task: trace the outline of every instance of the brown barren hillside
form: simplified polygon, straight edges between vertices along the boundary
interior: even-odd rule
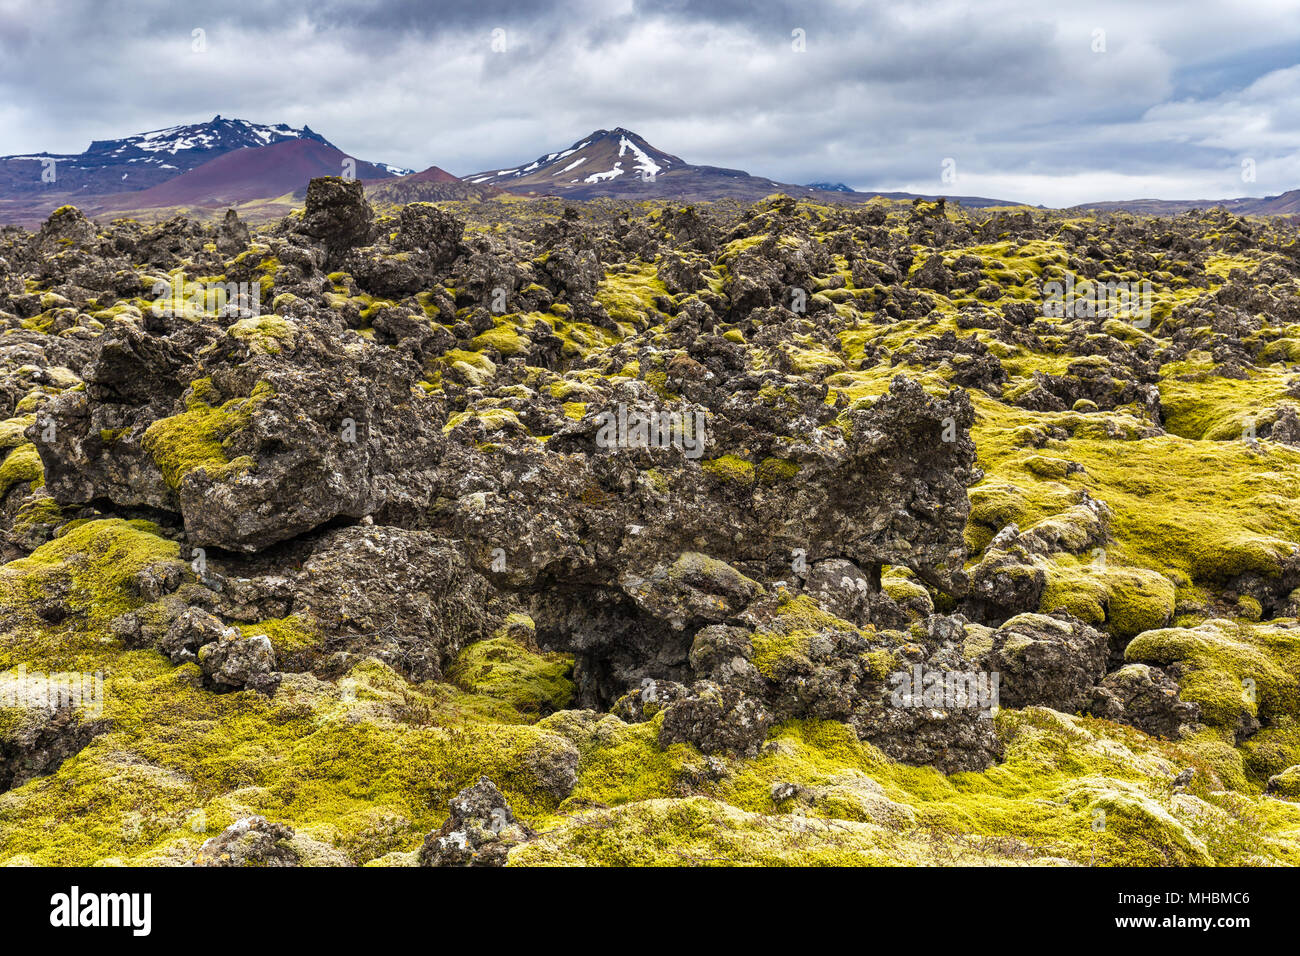
[[[503,190],[492,186],[470,184],[435,165],[423,171],[404,176],[365,183],[366,194],[371,201],[380,204],[402,204],[412,202],[427,202],[476,200],[502,194]]]

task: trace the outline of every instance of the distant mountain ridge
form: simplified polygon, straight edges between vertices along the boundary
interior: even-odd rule
[[[1195,209],[1206,209],[1221,207],[1237,215],[1270,216],[1300,216],[1300,188],[1272,196],[1211,200],[1169,200],[1147,199],[1096,202],[1080,204],[1070,208],[1081,211],[1092,210],[1106,212],[1124,211],[1143,215],[1166,216],[1176,216]]]
[[[502,194],[503,190],[487,184],[471,184],[434,165],[420,172],[398,177],[365,182],[366,194],[372,203],[400,205],[412,202],[428,202],[478,200]]]
[[[561,149],[537,155],[532,161],[458,178],[434,165],[420,172],[349,156],[307,125],[263,124],[217,115],[208,121],[159,129],[116,139],[95,141],[80,154],[28,153],[0,157],[0,223],[39,224],[58,204],[73,203],[92,215],[157,215],[154,211],[197,210],[254,203],[267,214],[281,210],[316,176],[350,175],[362,180],[375,202],[394,205],[415,201],[480,200],[504,193],[583,200],[599,198],[686,201],[755,201],[778,192],[825,203],[863,202],[877,197],[896,200],[937,199],[938,195],[857,190],[830,180],[800,185],[784,183],[739,169],[694,164],[655,146],[628,128],[599,129]],[[1124,200],[1079,204],[1071,210],[1169,216],[1217,206],[1239,215],[1300,217],[1299,189],[1273,196],[1219,200]],[[1024,205],[1001,199],[949,195],[944,198],[970,209]]]
[[[830,202],[861,202],[877,197],[912,199],[916,194],[900,193],[855,192],[842,184],[815,184],[808,186],[783,183],[738,169],[693,164],[654,146],[630,129],[620,127],[597,130],[562,150],[543,154],[526,164],[482,171],[463,177],[469,184],[494,186],[520,195],[550,195],[582,200],[602,197],[644,200],[661,199],[704,201],[727,199],[754,201],[778,192]],[[1003,200],[952,196],[946,198],[972,208],[1016,204]]]

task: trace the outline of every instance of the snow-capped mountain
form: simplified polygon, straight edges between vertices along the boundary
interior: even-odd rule
[[[811,193],[840,200],[866,197],[852,193],[823,193],[800,186],[792,186],[736,169],[689,164],[678,156],[659,150],[633,131],[621,127],[610,130],[600,129],[573,143],[569,148],[545,154],[524,165],[489,170],[463,177],[467,183],[528,195],[559,195],[569,198],[624,197],[640,199],[666,198],[688,200],[712,200],[728,198],[750,201],[778,192],[805,195]]]
[[[574,142],[569,148],[541,155],[529,163],[503,168],[495,168],[463,177],[465,182],[484,187],[494,187],[521,195],[556,196],[578,200],[606,197],[638,200],[709,201],[732,199],[748,203],[778,193],[826,202],[860,202],[876,196],[898,199],[916,199],[911,193],[857,192],[840,183],[816,183],[806,186],[784,183],[738,169],[693,164],[657,148],[632,131],[621,127],[610,130],[600,129]],[[1005,203],[977,197],[950,197],[972,208]]]
[[[611,183],[626,180],[651,182],[661,175],[688,166],[682,159],[655,148],[634,132],[623,128],[597,130],[565,149],[540,156],[530,163],[507,169],[489,170],[464,177],[466,181],[477,185],[496,186],[516,191],[567,192],[577,187]]]
[[[296,129],[285,124],[265,125],[238,119],[228,119],[218,115],[207,123],[178,126],[143,133],[117,140],[92,142],[83,158],[100,157],[129,161],[134,160],[162,165],[169,164],[182,156],[191,168],[213,157],[217,153],[239,148],[264,146],[290,139],[312,139],[331,146],[326,139],[307,127]],[[201,154],[203,158],[196,163],[188,160]]]
[[[283,124],[266,125],[218,115],[208,122],[170,127],[117,139],[92,142],[85,152],[78,154],[35,153],[0,157],[0,198],[15,198],[53,193],[91,196],[143,190],[163,183],[237,149],[265,147],[292,140],[311,140],[335,149],[334,145],[306,125],[300,129]],[[400,167],[374,164],[394,177],[411,172]]]

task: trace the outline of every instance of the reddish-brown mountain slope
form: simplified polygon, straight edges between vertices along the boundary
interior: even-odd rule
[[[220,206],[280,196],[302,190],[313,177],[343,175],[351,162],[354,177],[365,180],[393,178],[382,166],[349,157],[335,147],[311,140],[299,139],[264,147],[240,149],[224,155],[162,184],[131,195],[128,201],[133,208],[184,206]]]

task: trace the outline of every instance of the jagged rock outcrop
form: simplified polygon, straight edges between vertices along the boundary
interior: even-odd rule
[[[687,693],[666,705],[659,735],[661,747],[681,742],[692,743],[706,754],[723,752],[754,756],[765,739],[772,722],[771,716],[759,701],[747,696],[736,686],[720,686],[709,681],[701,681],[692,686]]]
[[[292,580],[272,582],[275,591],[288,598],[288,612],[307,616],[325,638],[324,652],[345,656],[335,666],[346,666],[346,660],[372,655],[416,680],[440,679],[446,667],[466,644],[489,635],[496,619],[489,587],[484,578],[472,570],[459,546],[430,534],[385,527],[355,527],[325,532]]]
[[[232,690],[247,689],[273,693],[280,680],[274,672],[275,654],[267,635],[240,636],[236,634],[224,634],[218,640],[200,647],[197,657],[200,669],[216,690]]]
[[[295,834],[293,828],[281,823],[273,823],[260,816],[251,816],[237,820],[215,837],[206,840],[199,849],[194,865],[206,867],[233,867],[256,866],[283,867],[300,865],[300,855],[291,843]]]
[[[413,385],[418,373],[400,355],[355,338],[350,341],[329,325],[265,317],[238,323],[195,350],[128,326],[104,336],[87,372],[87,390],[66,392],[51,400],[28,431],[45,467],[47,493],[60,505],[106,500],[120,507],[142,506],[179,514],[194,546],[258,550],[341,517],[357,518],[388,509],[399,511],[423,508],[441,444],[439,406]]]
[[[352,247],[365,244],[372,234],[374,214],[365,197],[363,185],[359,180],[348,180],[338,177],[322,177],[311,180],[307,192],[304,214],[297,228],[299,232],[322,243],[335,260]]]
[[[462,790],[450,801],[448,818],[440,828],[430,833],[419,852],[419,863],[423,866],[464,866],[497,867],[506,865],[509,850],[533,837],[532,828],[516,818],[503,795],[492,781],[484,777],[471,787]]]

